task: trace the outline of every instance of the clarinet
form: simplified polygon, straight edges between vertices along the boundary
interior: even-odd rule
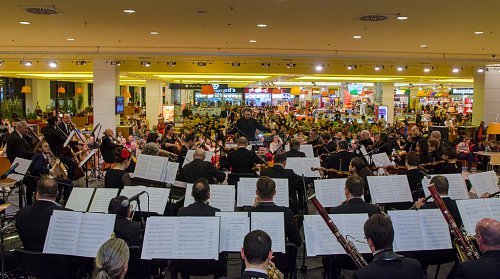
[[[456,244],[457,251],[460,259],[463,262],[479,258],[480,255],[476,248],[470,239],[464,235],[456,223],[436,189],[434,184],[429,184],[428,188],[434,201],[441,211],[445,219],[449,226],[451,232],[454,237]]]
[[[326,211],[319,201],[317,199],[315,194],[308,198],[311,200],[318,212],[326,223],[327,225],[338,241],[347,253],[357,266],[359,268],[367,265],[367,263],[352,242],[347,240],[340,232],[337,227],[328,215]]]

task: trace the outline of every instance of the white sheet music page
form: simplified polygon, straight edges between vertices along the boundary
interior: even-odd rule
[[[387,153],[383,152],[381,153],[373,154],[372,157],[374,163],[376,167],[384,167],[389,166],[394,164],[392,163],[387,155]]]
[[[7,177],[14,180],[19,181],[23,180],[24,178],[24,176],[20,174],[24,174],[26,174],[32,162],[33,161],[25,159],[18,157],[16,157],[12,164],[13,165],[17,163],[19,163],[20,164],[16,167],[15,172],[19,173],[19,174],[15,174],[13,173],[8,175]]]
[[[304,161],[304,172],[303,172],[305,177],[320,177],[320,175],[319,170],[313,171],[312,168],[320,168],[321,166],[319,157],[314,157],[310,158],[305,158]]]
[[[43,253],[69,255],[74,255],[77,241],[79,233],[80,225],[83,213],[81,212],[54,210],[51,217],[43,249]]]
[[[163,181],[162,178],[162,173],[165,167],[166,159],[165,161],[166,158],[158,156],[152,156],[149,168],[147,174],[146,179],[148,179],[154,181]]]
[[[70,196],[65,206],[65,208],[67,208],[76,211],[86,212],[89,207],[90,202],[95,190],[95,188],[88,188],[74,187],[71,192]]]
[[[251,212],[251,231],[256,230],[263,230],[271,237],[272,241],[272,248],[273,252],[285,252],[285,241],[284,218],[284,212]]]
[[[451,237],[450,237],[448,224],[444,218],[441,211],[438,209],[427,209],[425,210],[418,210],[420,217],[421,226],[424,240],[424,250],[433,250],[450,249],[452,248]]]
[[[220,217],[177,217],[178,221],[178,229],[179,233],[178,238],[178,244],[176,253],[177,255],[176,259],[218,259],[219,245],[219,237]]]
[[[153,156],[149,155],[146,155],[142,153],[138,155],[136,166],[134,172],[134,177],[137,178],[141,178],[146,179],[151,162],[151,160]]]
[[[193,157],[194,153],[195,150],[188,150],[187,155],[186,153],[185,159],[182,166],[183,167],[187,164],[193,161]],[[206,156],[204,161],[211,162],[212,154],[213,156],[213,151],[206,151]]]
[[[307,158],[311,158],[315,156],[314,155],[313,146],[310,144],[306,144],[302,145],[301,143],[299,151],[304,152]]]
[[[241,177],[238,183],[237,192],[237,207],[252,206],[253,206],[255,200],[256,194],[256,184],[257,178],[245,178]]]
[[[446,177],[448,181],[449,185],[449,189],[448,193],[451,200],[462,200],[470,198],[468,193],[466,184],[464,179],[461,174],[436,174],[438,175]],[[427,187],[430,183],[430,179],[424,177],[422,181],[424,192],[426,197],[430,195],[430,193]],[[433,201],[432,197],[429,201]],[[437,175],[432,175],[431,178],[435,176]]]
[[[126,186],[121,191],[120,195],[125,196],[129,198],[143,191],[148,192],[139,197],[140,204],[141,208],[141,212],[155,212],[159,214],[163,214],[167,203],[170,192],[169,188],[150,187],[142,186]],[[132,200],[131,204],[137,209],[137,202]],[[148,208],[148,193],[150,203]]]
[[[489,171],[487,172],[477,173],[468,175],[469,180],[471,183],[476,193],[479,197],[483,194],[486,193],[492,194],[498,191],[499,191],[498,183],[498,179],[494,171]]]
[[[175,162],[168,162],[166,170],[167,170],[166,176],[164,182],[172,184],[176,183],[175,182],[179,166],[179,163]]]
[[[192,190],[193,184],[191,183],[187,183],[186,188],[185,196],[184,199],[184,203],[183,207],[185,207],[189,206],[189,205],[194,203],[194,199],[192,195]]]
[[[216,216],[221,216],[220,227],[220,231],[219,252],[239,252],[243,246],[243,241],[246,234],[250,232],[250,219],[247,212],[216,212]]]
[[[489,198],[491,199],[486,199],[485,201],[487,205],[491,215],[491,219],[492,218],[496,220],[500,220],[500,199],[496,198]]]
[[[276,194],[274,197],[274,203],[279,206],[289,207],[289,196],[288,179],[274,178],[272,178],[276,185]]]
[[[304,160],[306,158],[288,158],[286,162],[286,169],[291,169],[295,173],[298,175],[300,175],[304,174],[305,165]]]
[[[209,201],[209,205],[219,209],[224,212],[233,212],[235,205],[235,185],[210,185],[210,190],[211,196]]]
[[[475,231],[476,225],[481,219],[486,218],[491,218],[499,220],[500,214],[500,199],[494,198],[488,199],[480,199],[458,200],[456,201],[460,214],[463,224],[464,228],[469,235],[475,235]]]
[[[368,154],[367,150],[366,149],[363,145],[360,145],[360,150],[363,156],[368,163],[368,165],[371,165],[371,160],[372,160]]]
[[[391,176],[392,184],[394,186],[394,190],[395,200],[399,202],[402,202],[407,201],[412,202],[413,200],[407,176],[405,175],[393,175]]]
[[[345,194],[345,186],[346,178],[341,178],[339,179],[323,179],[315,180],[314,183],[316,196],[318,200],[325,207],[333,207],[341,205],[346,199]]]
[[[112,214],[92,213],[83,213],[81,222],[74,255],[85,257],[95,257],[100,246],[106,241],[111,238],[113,232],[116,215]]]
[[[96,153],[97,149],[93,149],[79,164],[78,167],[81,168],[82,168],[85,163]]]
[[[114,197],[118,196],[119,189],[117,188],[96,188],[95,193],[92,200],[88,211],[91,212],[100,212],[107,213],[108,211],[109,203]]]
[[[178,241],[177,218],[154,216],[147,219],[141,255],[141,259],[168,259],[167,255],[168,251],[172,252],[176,250]]]

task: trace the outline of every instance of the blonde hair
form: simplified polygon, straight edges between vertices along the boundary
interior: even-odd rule
[[[124,240],[117,238],[111,238],[102,245],[99,249],[96,256],[95,263],[94,279],[114,279],[120,278],[120,275],[122,275],[124,267],[128,262],[130,254],[128,246]]]

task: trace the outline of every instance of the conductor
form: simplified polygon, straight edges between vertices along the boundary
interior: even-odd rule
[[[242,112],[242,118],[238,119],[233,129],[231,129],[229,133],[233,134],[238,133],[242,136],[247,138],[250,141],[256,141],[255,133],[256,135],[256,130],[263,131],[267,130],[267,128],[258,123],[256,119],[252,117],[252,112],[250,108],[245,108]]]

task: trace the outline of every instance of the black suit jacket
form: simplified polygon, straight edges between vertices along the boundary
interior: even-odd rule
[[[60,157],[63,145],[67,138],[61,131],[54,126],[47,126],[42,129],[42,133],[45,139],[48,143],[52,152],[53,152],[56,157]]]
[[[332,214],[349,214],[364,213],[368,213],[369,216],[372,216],[373,214],[380,213],[380,209],[378,206],[364,202],[361,198],[352,198],[343,204],[336,207],[331,208],[329,213]]]
[[[255,118],[251,118],[247,120],[243,118],[241,118],[236,121],[235,127],[229,132],[230,134],[239,133],[241,137],[246,137],[248,140],[253,141],[256,139],[255,136],[256,130],[259,129],[261,131],[265,131],[268,129],[267,128],[261,125]]]
[[[456,202],[448,197],[443,197],[442,199],[453,218],[458,227],[461,227],[462,223],[462,221]],[[428,202],[421,207],[421,209],[436,209],[438,208],[434,201],[430,202]]]
[[[355,156],[356,155],[352,152],[344,151],[339,151],[341,152],[331,154],[326,158],[324,166],[326,168],[331,168],[342,171],[349,171],[349,168],[350,162]]]
[[[220,209],[216,208],[213,207],[204,202],[198,201],[197,201],[192,204],[186,207],[180,208],[178,211],[177,216],[215,216],[215,212],[220,212]]]
[[[114,149],[119,146],[112,142],[112,140],[107,136],[103,136],[102,141],[100,147],[100,151],[102,155],[103,159],[106,163],[114,163],[115,161],[115,157],[113,153]]]
[[[415,201],[419,198],[424,197],[422,184],[422,180],[424,176],[420,170],[416,169],[413,169],[400,173],[400,175],[406,175],[409,183],[410,188],[412,195],[413,201]]]
[[[123,239],[129,246],[142,246],[142,240],[143,236],[142,235],[141,224],[135,221],[131,221],[127,219],[117,215],[116,218],[114,228],[114,232],[117,238]]]
[[[271,178],[283,178],[288,179],[289,189],[289,193],[290,197],[296,199],[297,192],[301,192],[303,185],[302,177],[294,173],[294,171],[290,169],[286,169],[279,165],[274,165],[273,167],[263,168],[260,172],[260,176],[267,176]]]
[[[44,156],[42,153],[38,153],[33,156],[31,165],[30,166],[29,170],[32,176],[40,176],[44,174],[49,174],[50,172],[49,163],[47,158],[46,160]]]
[[[298,226],[293,216],[293,212],[288,208],[275,205],[273,202],[261,202],[259,205],[250,209],[250,212],[283,212],[284,214],[285,237],[291,242],[299,246],[302,244],[302,239],[299,231]]]
[[[228,155],[228,163],[232,173],[256,173],[252,169],[255,164],[261,161],[257,156],[255,152],[248,150],[243,147],[241,147],[234,151]]]
[[[200,178],[204,178],[208,180],[210,184],[214,184],[217,181],[222,182],[226,179],[226,174],[220,170],[216,168],[209,162],[204,161],[200,159],[194,159],[193,161],[187,164],[182,168],[182,172],[183,176],[185,182],[189,183],[193,183]]]
[[[71,133],[71,129],[69,125],[66,125],[62,120],[57,126],[62,130],[66,137]]]
[[[42,251],[44,244],[51,216],[54,210],[69,210],[49,201],[39,200],[34,202],[34,204],[24,207],[18,211],[16,218],[16,227],[23,245],[25,249],[32,251]]]
[[[455,277],[457,279],[485,279],[496,278],[500,277],[500,250],[495,251],[490,251],[486,252],[478,259],[473,260],[459,263]]]
[[[400,256],[391,251],[383,251],[374,255],[373,262],[355,272],[353,276],[354,279],[419,279],[426,278],[422,271],[420,263],[417,260]]]
[[[268,274],[254,271],[244,271],[242,275],[239,277],[235,277],[238,279],[268,279],[270,278]]]
[[[287,158],[302,157],[306,157],[305,153],[297,150],[289,150],[291,151],[287,151],[285,154]]]
[[[30,160],[33,157],[34,153],[31,148],[31,147],[27,141],[26,142],[26,137],[21,138],[17,132],[18,131],[13,131],[9,136],[7,140],[7,151],[6,149],[8,159],[11,163],[16,159],[14,158],[18,157]]]

